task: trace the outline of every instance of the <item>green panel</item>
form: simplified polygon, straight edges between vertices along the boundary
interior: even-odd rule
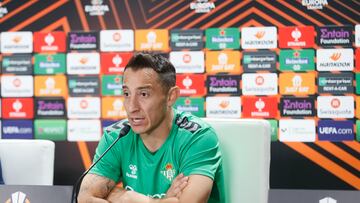
[[[226,49],[239,49],[240,47],[240,33],[238,28],[227,28],[223,29],[219,28],[208,28],[210,29],[206,29],[205,33],[206,37],[206,48],[213,50]]]
[[[280,54],[279,58],[280,68],[281,71],[308,71],[315,70],[315,65],[314,58],[315,54],[314,50],[310,49],[305,49],[303,50],[280,50]]]
[[[39,74],[43,75],[50,74],[54,74],[65,73],[66,71],[66,58],[65,54],[35,54],[34,74]]]
[[[67,135],[67,124],[66,120],[46,120],[40,119],[42,120],[36,120],[34,121],[34,125],[35,139],[43,139],[55,141],[66,141]]]
[[[179,98],[178,98],[174,106],[174,108],[178,109],[180,111],[188,112],[194,115],[199,117],[203,117],[205,116],[204,109],[204,98],[197,98],[185,97],[181,97]]]
[[[356,139],[359,143],[360,141],[360,120],[357,120],[356,123]]]
[[[356,94],[360,94],[360,73],[356,73],[355,80],[356,78]]]
[[[107,96],[118,96],[123,94],[122,87],[122,80],[123,80],[122,76],[116,75],[103,75],[102,78],[102,95]]]
[[[270,120],[272,119],[268,120],[271,126],[271,141],[277,141],[278,139],[278,121],[276,120]]]

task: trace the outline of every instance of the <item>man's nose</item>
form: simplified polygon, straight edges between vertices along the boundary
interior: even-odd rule
[[[137,99],[136,95],[133,95],[129,97],[128,100],[128,110],[131,112],[135,112],[139,110],[139,106],[138,97]]]

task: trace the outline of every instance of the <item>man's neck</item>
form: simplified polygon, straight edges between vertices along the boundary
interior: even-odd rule
[[[164,143],[168,137],[172,128],[173,123],[174,113],[172,109],[170,109],[170,113],[164,120],[157,128],[157,129],[153,131],[149,134],[141,135],[140,136],[143,142],[147,149],[151,152],[156,152]]]

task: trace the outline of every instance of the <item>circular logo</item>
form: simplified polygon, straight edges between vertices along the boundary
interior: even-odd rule
[[[86,109],[88,106],[88,102],[85,100],[81,100],[80,105],[80,106],[82,109]]]
[[[264,78],[261,76],[257,76],[255,79],[255,83],[258,85],[263,85],[264,83]]]
[[[16,87],[20,87],[21,85],[21,80],[17,78],[14,80],[13,81],[13,85]]]
[[[339,99],[335,98],[331,100],[331,106],[336,109],[336,108],[340,107],[341,103]]]
[[[121,34],[118,32],[117,32],[113,34],[113,40],[117,42],[121,40]]]
[[[191,61],[191,56],[188,54],[184,54],[183,57],[183,62],[186,63],[190,63]]]

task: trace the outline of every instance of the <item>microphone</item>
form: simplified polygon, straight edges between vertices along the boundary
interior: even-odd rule
[[[74,203],[78,203],[78,200],[77,200],[80,187],[81,183],[83,179],[88,173],[110,149],[116,144],[119,139],[123,137],[129,132],[130,128],[130,126],[126,123],[124,123],[122,128],[116,140],[108,147],[94,163],[80,176],[73,188],[72,193],[72,198],[71,202]]]

